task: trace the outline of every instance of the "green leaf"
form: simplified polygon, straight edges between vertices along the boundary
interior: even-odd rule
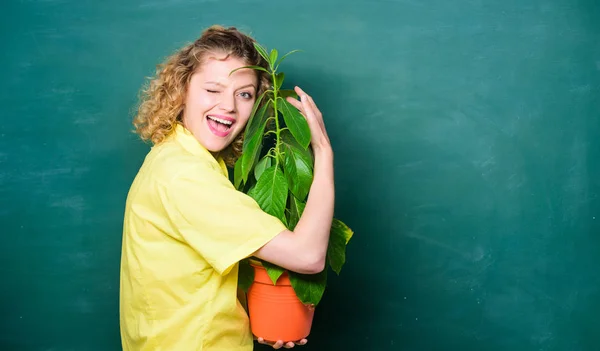
[[[263,122],[259,127],[257,131],[250,135],[249,139],[244,139],[244,150],[241,157],[242,158],[241,167],[241,177],[245,183],[246,182],[249,174],[256,161],[260,151],[262,144],[263,137],[263,133],[266,123]]]
[[[276,74],[275,79],[275,90],[279,90],[282,85],[285,78],[285,76],[284,72],[280,72]]]
[[[268,55],[266,50],[263,46],[258,43],[255,42],[253,43],[255,48],[262,57],[268,62],[269,62],[269,55]]]
[[[267,113],[271,105],[271,101],[268,101],[259,108],[255,113],[251,115],[247,123],[245,130],[243,148],[244,153],[250,140],[258,131],[262,126],[264,129],[264,123],[267,118]]]
[[[243,291],[247,293],[254,280],[254,268],[252,267],[247,259],[243,259],[245,260],[240,261],[239,265],[238,278],[238,285]]]
[[[346,246],[352,237],[354,232],[345,224],[339,220],[334,218],[331,226],[329,243],[327,251],[327,256],[329,264],[334,272],[335,272],[339,275],[342,268],[345,262],[345,258]]]
[[[279,96],[280,96],[284,99],[286,99],[288,97],[292,97],[297,99],[298,97],[297,93],[294,90],[290,89],[280,89],[279,92]]]
[[[231,71],[229,75],[230,75],[239,70],[244,69],[251,69],[263,71],[269,73],[270,73],[268,70],[263,67],[254,65],[248,65],[250,66],[245,66],[239,67]]]
[[[292,145],[288,144],[284,144],[284,162],[283,162],[285,173],[288,183],[288,187],[295,196],[300,200],[304,200],[308,194],[313,178],[311,163],[310,165],[311,160],[306,160],[302,152]]]
[[[241,166],[243,159],[243,157],[239,157],[236,162],[234,166],[234,184],[235,188],[239,190],[242,183],[243,177],[242,178]]]
[[[257,202],[260,206],[262,210],[278,218],[283,221],[285,221],[285,211],[288,188],[287,182],[283,173],[276,165],[275,165],[268,168],[263,172],[251,194],[249,193]]]
[[[261,105],[262,101],[267,94],[268,92],[266,91],[259,95],[254,104],[248,121],[246,126],[246,130],[247,130],[249,125],[251,125],[252,120],[253,122],[254,117],[256,114],[259,107],[263,107],[263,105]],[[270,103],[268,100],[266,104]]]
[[[287,145],[283,144],[282,149],[283,152],[281,161],[282,161],[284,173],[288,182],[288,188],[291,189],[297,176],[296,163],[293,156],[292,152]],[[294,194],[296,192],[292,191]]]
[[[281,136],[283,143],[293,146],[295,150],[301,153],[302,156],[306,163],[310,165],[311,171],[313,168],[313,157],[310,148],[306,149],[303,148],[291,134],[289,130],[284,130],[281,134]]]
[[[264,171],[266,169],[272,166],[272,158],[268,156],[265,156],[259,161],[254,170],[255,179],[258,180]]]
[[[256,185],[254,185],[250,187],[247,193],[249,196],[256,200]]]
[[[301,146],[305,149],[307,149],[311,139],[310,129],[306,120],[294,106],[281,97],[278,97],[278,106],[280,110],[283,115],[285,123],[291,133]]]
[[[305,304],[312,304],[316,307],[321,299],[325,290],[327,279],[327,271],[325,268],[323,271],[317,274],[309,275],[301,274],[294,272],[289,272],[291,284],[298,298]]]
[[[277,61],[277,66],[279,66],[284,60],[286,58],[290,55],[297,52],[299,52],[302,50],[293,50],[287,53],[282,57],[281,58],[279,61],[278,63]]]
[[[276,49],[272,49],[270,53],[269,60],[269,64],[270,62],[271,67],[275,67],[274,66],[277,60],[278,56],[278,52]]]
[[[306,204],[305,202],[299,201],[296,199],[295,205],[296,205],[298,209],[299,217],[302,215],[305,208]]]
[[[290,208],[290,214],[289,225],[288,229],[294,230],[301,217],[302,214],[305,207],[305,203],[299,200],[290,192],[289,196]]]
[[[280,276],[286,271],[282,268],[278,266],[265,261],[263,261],[263,266],[264,266],[269,277],[273,283],[275,285]]]
[[[240,176],[243,182],[247,182],[249,173],[256,162],[260,152],[264,135],[264,130],[266,125],[267,113],[271,105],[271,101],[268,101],[257,110],[255,114],[251,115],[246,127],[243,144],[243,150],[241,158],[240,172]]]

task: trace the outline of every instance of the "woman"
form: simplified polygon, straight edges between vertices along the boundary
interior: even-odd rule
[[[267,63],[254,49],[252,39],[233,28],[215,26],[208,29],[193,43],[181,49],[160,66],[143,95],[134,123],[138,135],[154,143],[129,191],[125,213],[121,268],[120,317],[123,348],[127,350],[252,350],[253,342],[247,315],[237,299],[238,262],[250,255],[300,273],[316,273],[323,270],[334,204],[333,152],[320,113],[310,96],[296,86],[300,100],[288,99],[307,119],[312,135],[311,143],[315,158],[314,179],[303,215],[292,233],[278,219],[262,211],[253,199],[235,189],[228,179],[226,164],[233,165],[241,147],[242,134],[256,98],[270,85],[268,76],[256,70],[242,69],[230,74],[234,69],[251,64],[266,67]],[[286,340],[272,344],[274,348],[293,347],[296,343]]]

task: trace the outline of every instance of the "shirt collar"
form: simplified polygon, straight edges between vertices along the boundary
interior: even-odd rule
[[[210,162],[214,165],[219,167],[223,174],[228,178],[228,171],[226,166],[224,160],[220,157],[215,158],[212,153],[205,148],[195,137],[190,131],[181,124],[177,122],[175,129],[174,136],[176,141],[187,151],[194,155],[202,158]]]

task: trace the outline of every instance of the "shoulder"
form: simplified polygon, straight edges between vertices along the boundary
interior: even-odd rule
[[[148,155],[145,161],[146,172],[150,174],[154,178],[162,183],[171,183],[182,178],[202,179],[211,178],[219,175],[218,162],[192,154],[172,139],[168,139],[163,142],[154,146]]]
[[[189,173],[208,173],[212,172],[214,167],[210,164],[209,160],[191,154],[171,139],[167,139],[161,143],[154,146],[152,148],[146,157],[140,171],[162,183],[174,181],[177,178]]]

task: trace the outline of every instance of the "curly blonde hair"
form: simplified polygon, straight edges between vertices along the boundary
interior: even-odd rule
[[[155,76],[150,78],[149,83],[140,91],[140,102],[133,122],[136,132],[143,140],[157,144],[161,142],[172,133],[178,123],[182,124],[184,105],[189,83],[192,76],[202,65],[206,57],[211,54],[222,54],[240,59],[248,65],[253,65],[268,68],[268,63],[256,50],[253,44],[255,40],[233,27],[227,28],[215,25],[206,29],[199,38],[192,43],[183,47],[157,66]],[[243,131],[229,146],[220,153],[227,165],[232,166],[241,154],[243,142]],[[270,77],[264,72],[255,70],[259,84],[258,96],[271,86]]]

